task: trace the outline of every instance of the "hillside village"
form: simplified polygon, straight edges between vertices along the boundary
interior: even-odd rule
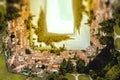
[[[103,20],[109,20],[112,16],[112,6],[111,4],[107,7],[105,6],[106,0],[93,0],[92,4],[91,5],[91,10],[94,11],[90,14],[93,16],[92,22],[88,25],[90,25],[91,34],[90,32],[90,43],[91,45],[85,50],[66,50],[63,45],[63,49],[61,49],[61,48],[54,52],[53,50],[43,50],[33,49],[30,42],[30,29],[28,29],[26,24],[25,21],[30,17],[30,13],[29,8],[30,8],[30,4],[29,0],[23,0],[24,5],[22,6],[21,6],[18,4],[14,4],[15,7],[20,8],[21,8],[21,11],[19,13],[21,16],[19,18],[8,21],[8,25],[7,34],[8,34],[6,38],[3,37],[3,41],[5,45],[5,53],[7,66],[10,72],[21,73],[26,75],[33,74],[31,75],[36,75],[39,77],[43,77],[43,75],[42,75],[44,72],[49,73],[55,72],[59,72],[60,67],[61,65],[61,63],[65,58],[68,62],[70,58],[74,67],[76,67],[76,62],[78,61],[74,59],[75,57],[76,56],[83,60],[84,60],[85,64],[86,67],[88,63],[89,64],[90,61],[94,60],[95,56],[97,56],[106,45],[101,44],[99,40],[96,35],[97,34],[99,34],[100,36],[104,36],[108,35],[98,29],[102,27],[98,24]],[[112,4],[112,0],[111,0],[110,4],[111,2]]]

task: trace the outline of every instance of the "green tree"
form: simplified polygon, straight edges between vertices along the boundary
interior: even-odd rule
[[[0,21],[0,34],[4,33],[5,31],[6,33],[7,27],[7,22],[5,21]]]
[[[120,14],[119,16],[120,12],[120,6],[115,5],[113,5],[117,7],[114,7],[113,14],[112,13],[113,18],[117,25],[118,24],[120,23]]]
[[[15,38],[15,36],[14,32],[10,34],[12,35],[9,37],[14,38]]]
[[[113,37],[109,36],[102,36],[99,40],[101,44],[106,45],[112,45],[114,47],[113,43],[114,41]]]
[[[89,70],[89,75],[94,79],[98,78],[97,77],[97,73],[93,70]]]
[[[32,23],[33,17],[34,17],[36,16],[29,14],[31,15],[29,15],[27,20],[24,20],[24,22],[26,25],[26,27],[28,30],[34,26]]]
[[[96,79],[97,80],[106,80],[103,78],[98,76]]]
[[[110,19],[108,20],[103,21],[99,24],[102,26],[101,31],[108,34],[113,33],[114,29],[113,30],[114,26],[115,23],[113,19]],[[109,29],[108,30],[108,28],[109,28]]]
[[[119,67],[120,67],[120,54],[117,58]]]
[[[29,49],[25,49],[25,53],[27,54],[31,54],[31,51]]]
[[[76,67],[77,72],[82,73],[83,73],[85,68],[85,64],[84,60],[79,59],[76,63],[77,64]]]
[[[68,59],[66,69],[68,73],[72,73],[74,70],[73,64],[70,59]]]
[[[34,15],[30,14],[27,19],[28,20],[24,20],[25,26],[26,24],[26,29],[30,31],[30,37],[29,35],[30,42],[30,46],[33,46],[33,36],[32,29],[34,26],[32,23],[32,22]]]
[[[67,71],[66,70],[67,64],[66,59],[62,59],[64,60],[61,62],[59,71],[61,75],[65,75]]]
[[[8,6],[7,7],[6,14],[5,16],[6,20],[9,20],[7,21],[17,19],[19,16],[20,18],[19,9],[11,5],[10,5]]]
[[[66,78],[62,78],[62,80],[69,80]]]
[[[43,68],[43,70],[47,67],[43,64],[41,67],[42,70]]]
[[[46,79],[47,80],[59,80],[59,75],[56,73],[50,73]]]

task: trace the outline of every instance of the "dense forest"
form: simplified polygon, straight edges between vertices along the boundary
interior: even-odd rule
[[[115,3],[113,6],[113,12],[112,17],[111,19],[102,21],[100,24],[102,27],[99,29],[103,32],[107,34],[104,36],[99,36],[97,35],[101,44],[106,45],[106,47],[104,47],[101,51],[101,53],[96,56],[93,61],[90,62],[87,67],[88,69],[88,74],[90,74],[93,79],[94,80],[120,80],[120,52],[115,49],[117,48],[115,44],[114,46],[114,28],[116,25],[120,26],[120,7],[118,4],[117,7]]]

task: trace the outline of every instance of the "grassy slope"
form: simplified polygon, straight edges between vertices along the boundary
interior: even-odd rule
[[[115,41],[115,46],[119,51],[120,49],[120,38],[117,38]]]
[[[120,38],[117,38],[115,41],[115,47],[120,50]],[[114,29],[116,33],[116,34],[120,36],[120,27],[116,26],[115,25]]]
[[[85,75],[81,75],[77,78],[79,78],[79,80],[90,80],[89,77],[90,76]]]
[[[69,79],[67,80],[75,80],[75,77],[74,76],[70,74],[66,74],[66,76],[65,77]]]
[[[0,7],[0,11],[3,15],[5,12],[5,10],[3,6],[1,4]]]
[[[25,80],[26,78],[26,76],[18,74],[14,74],[8,71],[6,66],[6,62],[5,59],[4,54],[0,54],[0,80]]]
[[[120,35],[120,27],[116,26],[114,28],[116,33],[119,35]]]

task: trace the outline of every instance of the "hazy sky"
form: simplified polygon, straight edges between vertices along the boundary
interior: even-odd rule
[[[47,27],[49,32],[62,33],[73,33],[73,19],[72,8],[72,4],[71,2],[73,1],[69,0],[47,0],[47,8],[46,6],[47,10],[47,20],[46,18],[47,22]],[[45,6],[45,0],[31,0],[31,7],[30,7],[32,15],[36,15],[37,16],[33,18],[33,24],[36,25],[37,25],[37,21],[39,16],[40,10],[40,5],[44,10]]]

